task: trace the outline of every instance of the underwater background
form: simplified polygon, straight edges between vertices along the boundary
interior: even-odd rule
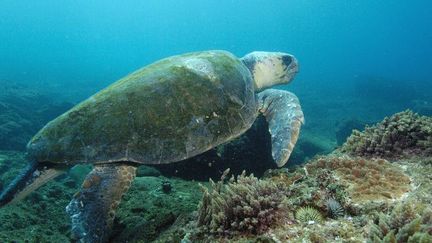
[[[428,1],[337,1],[228,1],[130,1],[126,3],[115,1],[52,1],[32,2],[7,0],[0,3],[1,14],[0,31],[0,81],[6,85],[13,83],[25,84],[28,88],[53,93],[58,99],[75,103],[80,101],[129,73],[145,65],[167,56],[200,50],[221,49],[229,51],[240,57],[254,50],[273,51],[282,51],[294,54],[300,62],[300,72],[293,83],[285,88],[295,92],[300,98],[306,113],[306,128],[331,137],[334,131],[331,127],[344,116],[345,119],[359,119],[363,122],[377,121],[386,115],[408,108],[431,113],[430,103],[432,54],[431,5]]]
[[[404,223],[387,222],[389,229],[376,238],[384,239],[391,230],[396,236],[404,226],[417,220],[418,214],[429,215],[427,206],[406,209],[406,201],[354,208],[354,202],[360,196],[342,196],[331,190],[314,197],[307,193],[323,187],[322,174],[313,179],[304,179],[301,185],[293,183],[300,177],[295,166],[311,165],[311,171],[327,163],[338,170],[339,163],[353,169],[351,163],[382,166],[370,170],[391,171],[392,177],[379,180],[411,181],[411,185],[402,188],[390,187],[379,190],[388,191],[409,191],[408,187],[419,184],[430,186],[431,159],[429,151],[414,150],[413,154],[423,156],[415,160],[413,155],[399,163],[407,168],[412,159],[416,165],[412,170],[405,171],[406,177],[395,172],[383,162],[377,162],[373,159],[387,159],[394,165],[398,164],[384,155],[365,161],[357,158],[342,159],[333,152],[344,144],[354,129],[363,130],[380,122],[386,117],[397,123],[400,116],[411,120],[427,133],[417,145],[422,148],[429,146],[432,109],[432,3],[426,0],[403,1],[289,0],[212,1],[206,0],[170,1],[166,0],[128,1],[74,1],[62,0],[26,1],[2,0],[0,6],[0,192],[25,165],[24,152],[27,141],[49,121],[96,92],[137,69],[165,57],[188,52],[219,49],[228,51],[240,57],[252,51],[279,51],[294,54],[299,61],[300,71],[292,83],[277,88],[289,90],[299,97],[306,120],[301,132],[301,136],[287,166],[290,172],[266,171],[275,168],[271,160],[266,125],[263,119],[258,120],[252,129],[240,139],[195,158],[172,165],[140,168],[137,180],[120,207],[116,221],[113,242],[179,242],[182,238],[186,243],[188,232],[177,230],[195,219],[190,214],[207,194],[199,190],[198,180],[206,186],[210,177],[217,182],[226,168],[231,168],[231,174],[238,175],[244,170],[264,178],[276,178],[289,184],[289,198],[299,199],[288,203],[292,212],[308,206],[318,209],[322,214],[335,215],[328,208],[328,196],[334,197],[345,211],[345,218],[352,217],[351,224],[342,220],[330,222],[331,217],[324,216],[326,222],[340,225],[344,232],[319,232],[314,224],[301,236],[313,242],[313,237],[337,241],[376,239],[374,234],[362,232],[373,223],[395,217],[399,211],[413,212]],[[78,168],[41,188],[19,204],[0,209],[0,242],[66,242],[70,240],[70,221],[63,209],[77,190],[89,168]],[[431,203],[429,187],[414,190],[411,198],[426,204]],[[423,229],[431,229],[427,219],[421,218]],[[419,114],[414,115],[409,111],[395,117],[390,116],[407,109]],[[272,238],[262,231],[251,234]],[[192,242],[204,239],[202,231]],[[209,232],[212,237],[210,242],[221,240]],[[378,208],[386,215],[375,214]],[[394,200],[400,193],[388,196]],[[163,185],[168,186],[170,192],[166,193]],[[240,176],[240,181],[252,182]],[[365,155],[356,151],[355,156]],[[349,148],[341,151],[348,154]],[[284,225],[296,224],[290,221]]]

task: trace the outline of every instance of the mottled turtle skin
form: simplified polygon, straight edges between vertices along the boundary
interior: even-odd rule
[[[46,125],[28,144],[29,156],[35,160],[43,162],[74,164],[79,163],[103,163],[127,161],[145,164],[159,164],[182,160],[201,153],[242,134],[245,130],[249,129],[258,114],[253,82],[250,71],[238,58],[226,51],[209,51],[207,52],[191,53],[167,58],[134,72],[79,104],[69,111]]]

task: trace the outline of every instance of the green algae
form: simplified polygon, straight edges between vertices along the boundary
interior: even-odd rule
[[[65,242],[69,241],[70,221],[64,211],[65,207],[73,194],[78,188],[77,184],[70,178],[62,175],[60,178],[52,181],[39,189],[20,202],[6,206],[0,209],[0,238],[1,242]],[[19,173],[19,168],[26,165],[25,154],[18,152],[10,152],[0,151],[1,157],[6,159],[10,169],[6,172],[1,174],[0,181],[5,183],[8,182]],[[4,165],[0,161],[0,166]]]
[[[286,214],[285,223],[273,226],[270,231],[259,235],[240,235],[229,238],[204,236],[197,238],[193,233],[196,229],[196,210],[202,194],[197,182],[166,178],[161,176],[155,177],[142,176],[136,179],[120,205],[115,220],[112,242],[181,242],[228,242],[321,242],[366,242],[370,237],[369,233],[372,224],[379,221],[380,211],[386,220],[393,219],[388,225],[392,225],[395,232],[380,236],[379,240],[390,240],[394,238],[406,239],[410,242],[426,242],[432,237],[425,230],[432,228],[429,214],[420,212],[431,212],[432,158],[414,157],[406,160],[391,161],[393,166],[401,168],[411,179],[412,188],[403,198],[380,204],[364,203],[356,205],[347,191],[345,182],[333,177],[333,171],[328,168],[314,170],[301,167],[290,169],[282,169],[268,172],[262,180],[271,180],[287,190],[285,203],[292,210]],[[5,207],[0,209],[0,241],[5,242],[67,242],[70,238],[70,220],[66,215],[64,208],[72,196],[78,189],[81,179],[91,168],[84,166],[73,170],[69,174],[47,184],[19,203]],[[18,172],[18,168],[26,165],[24,153],[14,152],[0,152],[0,167],[6,163],[6,173],[1,173],[0,180],[4,183],[14,176]],[[303,224],[296,221],[294,215],[296,209],[308,205],[317,208],[325,217],[322,223]],[[346,210],[346,216],[334,220],[326,213],[325,200],[330,195],[339,201]],[[402,208],[397,210],[399,203],[408,203],[414,201],[423,207],[412,210]],[[163,193],[161,186],[164,181],[171,183],[173,190],[169,193]],[[422,222],[427,222],[419,225],[416,214],[423,214]],[[405,212],[415,217],[400,217],[398,212]],[[158,174],[154,172],[142,172],[141,176],[150,173]],[[412,219],[404,223],[396,222],[405,222],[404,218]]]
[[[256,115],[255,100],[251,77],[245,66],[235,57],[225,52],[205,52],[169,58],[148,66],[122,79],[76,106],[68,112],[51,122],[32,139],[28,147],[31,155],[39,161],[49,161],[57,163],[75,163],[82,162],[89,163],[113,161],[132,161],[144,163],[167,163],[184,159],[203,152],[242,133],[251,126]],[[191,69],[185,62],[190,61],[189,57],[212,63],[210,74],[202,75],[199,70]]]
[[[137,177],[129,191],[120,205],[115,221],[112,242],[123,242],[127,240],[131,242],[179,242],[195,230],[194,223],[195,218],[194,214],[201,197],[201,193],[197,182],[161,177]],[[89,168],[81,167],[58,179],[53,181],[42,187],[21,202],[0,209],[0,238],[4,243],[13,241],[20,242],[67,242],[70,238],[70,221],[63,210],[74,193],[78,190],[80,177],[87,173]],[[386,217],[390,217],[394,204],[381,205],[381,209],[364,205],[361,214],[352,214],[352,210],[347,210],[347,216],[336,220],[326,217],[321,224],[300,224],[293,220],[293,213],[288,214],[286,224],[275,226],[271,230],[272,234],[265,233],[260,235],[239,236],[228,239],[220,238],[199,239],[188,237],[195,242],[257,242],[274,240],[276,242],[313,242],[317,239],[334,242],[365,242],[368,237],[368,222],[377,215],[377,210],[387,212]],[[341,197],[335,196],[343,202],[344,207],[349,207],[344,200],[350,195],[344,192],[344,187],[329,179],[325,169],[313,177],[310,170],[307,177],[304,168],[300,167],[294,171],[281,170],[280,173],[287,173],[288,177],[276,177],[276,172],[271,173],[264,179],[283,184],[286,178],[287,195],[287,205],[292,207],[292,211],[303,205],[313,205],[325,214],[323,202],[316,197],[325,197],[324,189],[334,196],[337,190]],[[430,190],[431,180],[426,174],[430,172],[431,158],[418,159],[399,161],[392,162],[397,166],[401,166],[411,178],[415,186],[405,200],[416,200],[421,203],[426,204],[431,202]],[[23,153],[0,152],[0,162],[5,161],[13,167],[25,165]],[[410,226],[406,226],[401,232],[408,232],[410,241],[417,239],[428,239],[429,235],[419,232],[413,232],[411,225],[415,228],[417,222],[413,222]],[[161,184],[165,181],[171,183],[173,190],[167,194],[162,191]],[[18,170],[14,170],[4,175],[10,179]],[[78,178],[76,182],[72,178]]]
[[[129,192],[125,195],[124,200],[121,204],[117,213],[117,224],[114,225],[114,231],[121,230],[119,235],[113,238],[111,242],[123,242],[127,241],[134,242],[149,242],[156,239],[162,232],[174,224],[177,218],[185,216],[196,209],[198,203],[201,198],[201,194],[198,184],[176,179],[169,179],[161,177],[137,177],[132,186]],[[173,190],[169,193],[163,193],[161,186],[164,181],[171,183]]]
[[[190,181],[186,181],[161,177],[137,177],[119,207],[115,220],[112,242],[122,242],[127,239],[131,242],[149,242],[156,239],[161,233],[172,225],[176,219],[195,210],[201,197],[201,192],[197,183]],[[18,203],[0,208],[0,242],[69,242],[71,238],[70,231],[70,219],[65,212],[65,208],[73,196],[79,189],[81,182],[91,168],[85,164],[72,169],[69,173],[49,182]],[[6,162],[10,169],[0,175],[0,180],[5,184],[19,172],[19,168],[26,165],[25,156],[23,152],[12,152],[0,151],[0,168]],[[172,184],[172,191],[168,194],[163,193],[161,185],[164,180]]]

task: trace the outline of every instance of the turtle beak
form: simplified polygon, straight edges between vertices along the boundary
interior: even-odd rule
[[[286,82],[284,83],[288,83],[292,81],[297,73],[299,72],[299,68],[298,61],[293,55],[287,54],[284,53],[282,56],[282,61],[286,68],[285,79]]]
[[[266,52],[257,51],[248,54],[241,59],[246,66],[250,70],[255,84],[255,88],[258,92],[275,85],[280,85],[289,83],[295,76],[298,71],[298,62],[296,58],[292,55],[286,53],[280,52]]]

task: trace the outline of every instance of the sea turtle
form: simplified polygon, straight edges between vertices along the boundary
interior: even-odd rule
[[[171,163],[189,158],[237,137],[249,129],[258,115],[263,114],[268,122],[272,145],[272,155],[277,165],[282,166],[286,163],[298,138],[300,127],[304,120],[302,111],[297,97],[288,91],[266,88],[271,86],[290,82],[298,70],[297,60],[291,55],[278,52],[253,52],[239,59],[227,51],[205,51],[174,56],[163,59],[136,71],[97,93],[47,124],[28,143],[27,152],[30,163],[23,171],[0,195],[0,206],[21,199],[30,192],[67,169],[79,163],[93,164],[94,168],[86,177],[79,192],[75,194],[66,209],[72,220],[72,233],[79,240],[85,242],[104,242],[108,239],[113,222],[114,214],[123,194],[128,190],[135,175],[136,167],[141,164],[154,164]]]

